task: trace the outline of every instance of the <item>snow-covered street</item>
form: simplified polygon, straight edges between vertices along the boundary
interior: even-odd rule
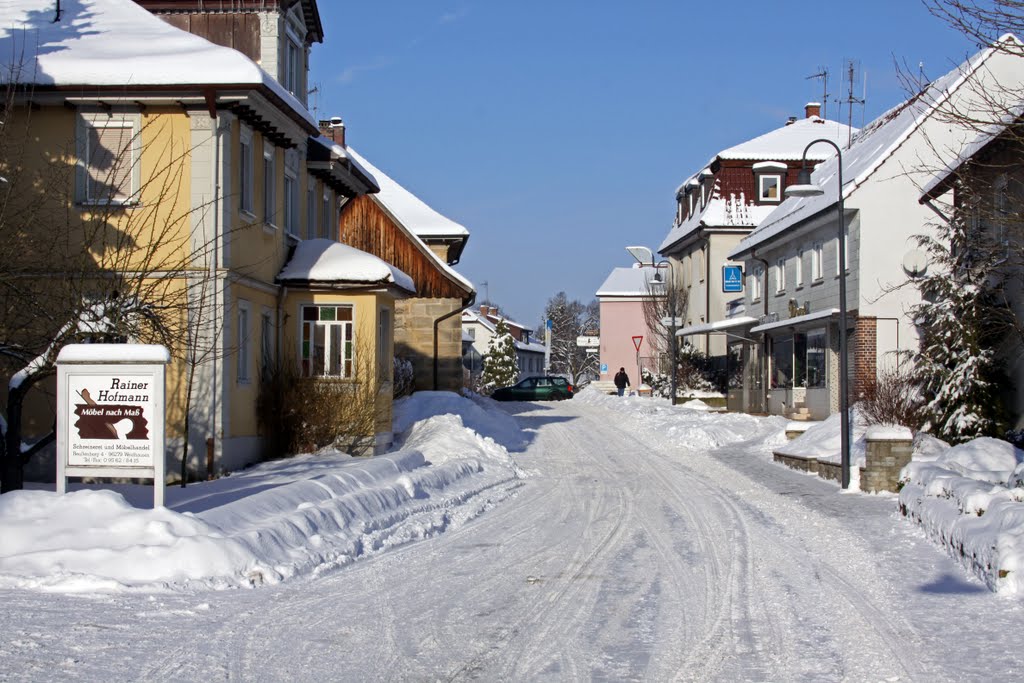
[[[1024,675],[1024,656],[1016,643],[1024,618],[1019,599],[992,593],[898,515],[896,495],[839,494],[836,485],[772,464],[769,449],[780,442],[782,420],[741,415],[709,415],[646,399],[616,399],[586,392],[575,400],[548,404],[504,404],[526,431],[526,441],[495,432],[521,470],[512,479],[491,475],[488,487],[467,487],[452,510],[471,509],[462,521],[451,511],[418,541],[389,544],[320,570],[250,589],[87,591],[3,588],[0,676],[3,680],[731,680],[1014,680]]]

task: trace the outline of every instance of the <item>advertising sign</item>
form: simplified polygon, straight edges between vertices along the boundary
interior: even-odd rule
[[[743,291],[742,284],[742,267],[737,265],[727,265],[723,266],[722,281],[722,291],[725,293],[739,293]]]
[[[68,435],[67,465],[74,466],[153,467],[157,456],[148,426],[154,415],[153,387],[154,377],[147,374],[119,374],[105,373],[101,375],[83,374],[71,374],[68,378],[66,412],[75,418]]]
[[[127,478],[154,479],[154,506],[163,506],[165,455],[165,368],[170,359],[168,350],[163,346],[123,344],[86,344],[64,346],[57,359],[57,493],[66,492],[68,477]]]

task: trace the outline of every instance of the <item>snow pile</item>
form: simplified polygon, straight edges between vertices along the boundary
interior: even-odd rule
[[[770,455],[771,449],[785,441],[785,419],[780,417],[760,417],[739,413],[716,413],[689,404],[673,406],[667,398],[629,396],[625,397],[611,396],[589,387],[577,394],[574,400],[607,407],[613,411],[629,413],[638,433],[655,432],[665,436],[687,449],[712,449],[732,444],[749,443],[761,452]],[[706,405],[699,401],[695,403]]]
[[[841,415],[835,412],[823,421],[811,425],[798,437],[776,449],[780,454],[816,459],[823,462],[839,463],[841,459]],[[859,412],[854,408],[851,423],[851,431],[850,452],[851,468],[864,467],[866,458],[866,436],[868,426]]]
[[[1005,441],[988,438],[979,438],[958,446],[942,448],[942,442],[932,439],[917,443],[913,460],[900,474],[899,512],[921,526],[932,540],[947,547],[951,554],[995,591],[1014,594],[1024,592],[1024,452]]]
[[[429,537],[462,524],[514,493],[522,476],[503,445],[465,425],[460,415],[465,413],[479,430],[515,442],[507,414],[455,395],[430,392],[405,399],[396,411],[403,426],[399,451],[372,458],[355,458],[339,452],[303,455],[262,465],[218,481],[167,490],[169,507],[155,510],[134,509],[120,492],[82,489],[63,496],[44,491],[19,491],[0,497],[0,586],[75,592],[240,587],[311,575],[414,540]],[[135,498],[145,488],[123,486]]]

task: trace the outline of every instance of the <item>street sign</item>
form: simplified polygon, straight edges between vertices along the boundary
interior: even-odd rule
[[[632,340],[635,348],[638,353],[643,340],[643,335],[638,336],[632,336]]]
[[[727,265],[723,266],[722,281],[722,291],[726,293],[738,293],[743,291],[742,286],[742,267],[737,265]]]
[[[578,336],[576,339],[576,344],[578,347],[591,348],[596,348],[600,346],[600,341],[599,337],[593,336]]]
[[[671,317],[665,317],[661,319],[661,324],[667,327],[673,327],[671,326],[680,327],[683,325],[683,319],[680,317],[675,317],[674,319]]]

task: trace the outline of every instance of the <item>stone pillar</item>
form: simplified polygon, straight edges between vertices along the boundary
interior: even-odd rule
[[[866,436],[866,465],[861,485],[862,491],[868,492],[887,491],[896,492],[900,471],[911,461],[913,436],[908,428],[876,425],[868,428]]]

